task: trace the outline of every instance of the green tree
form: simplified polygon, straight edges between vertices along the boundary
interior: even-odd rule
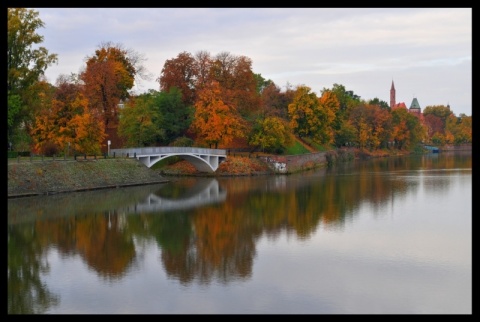
[[[257,94],[262,94],[263,90],[267,87],[272,84],[274,84],[272,80],[268,79],[267,81],[260,73],[254,73],[254,77],[256,81],[257,85],[256,91],[257,89]]]
[[[375,98],[368,101],[368,104],[371,105],[376,105],[383,109],[388,110],[390,111],[391,109],[389,105],[386,101],[380,100],[379,98],[375,97]]]
[[[347,146],[351,146],[355,144],[357,140],[357,130],[350,120],[345,120],[340,123],[340,128],[336,131],[335,132],[335,145],[338,147]]]
[[[174,86],[167,92],[158,92],[153,95],[153,103],[158,114],[160,115],[158,127],[163,129],[165,135],[163,137],[163,144],[169,144],[179,137],[185,134],[192,122],[194,110],[192,106],[187,106],[182,97],[182,93],[178,88]]]
[[[45,47],[37,46],[43,42],[44,37],[37,33],[38,29],[44,27],[44,23],[39,17],[39,13],[33,9],[19,8],[8,8],[7,13],[8,24],[7,35],[7,69],[8,121],[7,125],[8,129],[8,139],[11,140],[15,132],[24,130],[28,133],[34,121],[34,114],[26,102],[29,96],[34,95],[32,91],[33,86],[40,80],[48,66],[57,62],[57,54],[50,54]]]
[[[352,91],[347,91],[344,85],[334,83],[332,89],[325,88],[321,91],[322,95],[324,91],[332,91],[336,95],[339,102],[340,106],[337,112],[336,123],[335,121],[334,127],[337,128],[340,126],[340,122],[349,118],[349,114],[352,109],[357,106],[361,103],[361,97],[357,95]]]
[[[145,146],[151,145],[157,141],[165,139],[165,130],[159,127],[160,121],[160,117],[158,110],[155,105],[155,96],[157,92],[151,90],[151,91],[133,98],[125,104],[125,107],[119,111],[119,119],[118,132],[119,136],[125,139],[126,145],[130,147]]]

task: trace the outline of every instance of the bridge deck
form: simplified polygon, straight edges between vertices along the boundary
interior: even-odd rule
[[[142,147],[138,148],[116,149],[110,149],[109,155],[117,155],[120,157],[125,157],[136,158],[146,165],[149,168],[159,161],[171,156],[178,156],[192,163],[199,171],[206,172],[215,172],[219,165],[221,163],[226,160],[227,152],[225,149],[213,149],[193,147]]]

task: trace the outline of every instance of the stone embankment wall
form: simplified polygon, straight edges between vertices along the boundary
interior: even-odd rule
[[[355,154],[353,149],[338,149],[340,150],[335,150],[323,152],[311,153],[300,155],[274,156],[264,156],[258,157],[264,162],[276,173],[281,174],[286,174],[293,173],[315,168],[327,166],[338,162],[342,162],[355,159]]]
[[[472,145],[471,143],[469,144],[450,145],[446,145],[440,148],[441,151],[472,151]]]

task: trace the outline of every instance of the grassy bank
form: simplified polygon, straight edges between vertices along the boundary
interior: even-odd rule
[[[16,197],[43,194],[47,194],[118,187],[123,186],[163,182],[167,182],[169,180],[161,176],[159,172],[148,168],[137,160],[133,159],[104,159],[90,160],[66,161],[41,161],[9,162],[8,167],[8,197]]]

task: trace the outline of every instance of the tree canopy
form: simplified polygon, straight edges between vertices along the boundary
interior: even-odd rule
[[[39,17],[39,13],[33,9],[19,8],[8,8],[7,13],[8,24],[7,25],[7,92],[8,98],[7,102],[8,112],[8,140],[14,139],[15,131],[24,130],[29,131],[34,118],[34,111],[28,106],[28,99],[38,95],[38,88],[34,85],[39,82],[44,74],[46,69],[52,64],[57,62],[57,54],[50,54],[45,47],[39,46],[45,38],[36,31],[44,27],[44,23]]]

